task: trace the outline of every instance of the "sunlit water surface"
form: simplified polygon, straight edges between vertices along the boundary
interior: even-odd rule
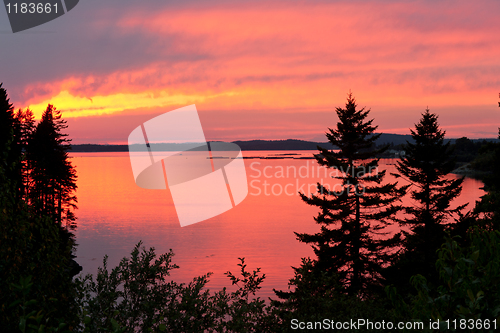
[[[319,209],[307,205],[299,198],[298,191],[309,193],[314,191],[316,182],[335,184],[329,177],[329,173],[316,165],[315,160],[301,158],[312,156],[312,151],[247,151],[242,153],[246,157],[269,157],[273,159],[244,159],[250,191],[245,200],[234,208],[216,217],[185,227],[180,226],[169,190],[149,190],[138,187],[134,182],[128,153],[74,153],[72,161],[78,172],[78,201],[76,238],[78,243],[77,260],[83,267],[83,273],[96,274],[104,255],[109,255],[108,267],[115,267],[122,258],[129,255],[135,244],[142,240],[144,247],[154,247],[158,254],[172,249],[175,254],[173,262],[181,267],[170,275],[175,281],[187,283],[197,276],[213,271],[208,285],[209,289],[219,289],[225,286],[230,287],[231,283],[224,273],[228,271],[238,273],[238,257],[244,257],[250,270],[260,267],[266,278],[259,296],[273,296],[272,288],[286,290],[288,281],[294,275],[291,266],[299,266],[301,257],[314,256],[311,247],[297,241],[294,232],[314,233],[319,229],[313,219]],[[466,178],[461,196],[454,205],[470,202],[472,206],[484,193],[478,180]],[[394,159],[383,159],[380,168],[395,172]],[[395,181],[391,175],[386,180]],[[284,159],[274,157],[294,157]]]

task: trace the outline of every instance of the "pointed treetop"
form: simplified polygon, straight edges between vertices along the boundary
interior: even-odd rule
[[[438,121],[438,116],[435,114],[430,112],[429,108],[427,107],[424,113],[420,114],[423,115],[418,124],[415,124],[416,131],[412,129],[410,130],[413,138],[416,142],[424,144],[443,140],[445,135],[446,131],[440,129]]]
[[[15,126],[15,119],[14,106],[10,101],[6,90],[2,87],[3,83],[0,83],[0,149],[3,150],[5,146],[10,139],[12,134],[14,134],[13,130]]]
[[[5,115],[11,119],[13,118],[14,114],[14,108],[12,102],[11,104],[6,89],[2,88],[3,83],[0,83],[0,111],[5,112]]]

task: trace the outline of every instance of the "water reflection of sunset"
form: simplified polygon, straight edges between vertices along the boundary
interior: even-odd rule
[[[146,190],[135,185],[127,153],[74,153],[73,161],[78,171],[78,197],[79,201],[77,239],[79,246],[77,251],[78,261],[84,268],[84,272],[95,273],[105,253],[109,255],[109,266],[115,266],[141,239],[146,247],[156,247],[158,254],[172,249],[175,253],[174,262],[182,267],[171,276],[178,281],[187,282],[193,277],[214,271],[209,287],[229,286],[231,282],[222,274],[229,270],[236,271],[237,257],[245,257],[250,268],[260,267],[267,277],[262,295],[272,296],[272,288],[286,288],[288,279],[292,276],[291,266],[299,265],[301,257],[313,256],[312,248],[295,240],[294,231],[313,233],[319,230],[313,219],[318,210],[303,203],[297,195],[267,195],[262,191],[260,195],[250,188],[248,197],[233,209],[213,218],[184,228],[180,227],[169,190]],[[275,186],[275,194],[278,188],[284,188],[289,184],[298,184],[301,189],[313,188],[316,181],[321,181],[322,174],[313,178],[311,169],[317,170],[313,160],[295,159],[245,159],[248,181],[259,180],[262,185],[266,180],[270,187]],[[484,194],[479,181],[468,178],[464,182],[462,195],[455,204],[473,202]],[[303,169],[303,174],[290,172],[282,177],[265,177],[264,171],[277,170],[285,168]],[[393,173],[395,160],[384,160],[381,167]],[[243,152],[247,156],[273,155],[286,152]],[[312,152],[301,151],[299,156],[311,156]],[[304,177],[306,168],[309,168],[308,177]],[[395,181],[389,175],[387,181]],[[398,230],[397,225],[390,230]]]

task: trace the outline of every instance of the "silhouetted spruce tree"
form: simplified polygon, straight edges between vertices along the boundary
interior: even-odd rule
[[[66,138],[67,134],[63,134],[61,131],[67,128],[66,122],[61,119],[61,113],[53,106],[49,104],[35,130],[30,137],[27,147],[27,157],[30,164],[30,181],[29,196],[32,203],[36,208],[38,212],[52,216],[54,220],[60,224],[64,221],[67,227],[73,227],[75,219],[73,211],[76,207],[77,200],[75,194],[77,186],[76,181],[77,177],[76,172],[69,159],[68,154],[70,147],[70,140]]]
[[[7,92],[2,86],[4,84],[0,83],[0,146],[1,152],[0,161],[3,165],[7,179],[13,182],[18,196],[21,196],[19,189],[22,185],[20,159],[21,154],[20,137],[20,127],[15,115],[13,106],[9,99]]]
[[[20,193],[23,198],[27,198],[29,190],[30,184],[31,186],[30,180],[31,164],[27,156],[28,144],[31,139],[35,129],[35,121],[33,113],[29,108],[25,109],[26,110],[19,109],[15,115],[19,130],[19,134],[18,136],[17,143],[20,148],[21,152],[21,159],[19,165],[20,170],[21,174],[21,180]]]
[[[386,150],[388,146],[375,150],[375,142],[381,134],[373,135],[378,126],[372,126],[373,120],[367,120],[370,110],[358,109],[354,97],[349,92],[345,108],[335,108],[339,121],[335,129],[330,129],[326,134],[329,141],[335,148],[331,150],[318,147],[320,153],[315,156],[319,165],[338,171],[338,176],[333,177],[342,181],[342,190],[331,191],[325,186],[318,183],[318,192],[309,197],[302,193],[300,195],[307,204],[319,207],[320,211],[315,220],[321,227],[317,234],[296,233],[298,240],[304,243],[311,244],[317,257],[313,262],[313,270],[336,276],[347,294],[368,297],[381,283],[380,272],[383,266],[389,262],[394,248],[399,242],[399,233],[389,238],[385,228],[394,222],[395,214],[402,209],[399,200],[404,194],[407,187],[398,187],[397,182],[382,184],[386,171],[378,171],[379,160],[376,156]]]
[[[14,128],[15,119],[14,112],[14,108],[9,98],[6,90],[2,87],[4,83],[0,83],[0,146],[3,152],[7,151],[6,145],[14,140],[13,134]]]
[[[466,205],[451,209],[451,202],[461,194],[463,178],[450,179],[449,175],[455,166],[450,147],[450,143],[444,143],[445,131],[440,130],[437,116],[426,109],[420,121],[411,132],[414,143],[408,143],[405,147],[405,154],[397,164],[397,168],[401,175],[411,183],[410,192],[414,203],[404,208],[408,216],[401,221],[402,226],[407,227],[410,231],[403,231],[405,238],[403,242],[405,253],[401,255],[398,265],[394,265],[391,280],[396,284],[408,285],[410,277],[418,273],[428,277],[430,282],[436,282],[438,278],[434,263],[438,260],[436,252],[444,241],[447,219],[452,217],[454,213],[460,212]]]

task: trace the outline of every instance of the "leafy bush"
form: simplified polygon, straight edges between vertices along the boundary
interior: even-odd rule
[[[403,319],[404,318],[418,318],[425,321],[431,318],[435,320],[472,319],[487,319],[500,321],[500,288],[498,284],[500,280],[500,233],[496,231],[488,231],[477,228],[470,231],[470,245],[462,248],[455,239],[448,239],[438,252],[438,259],[436,264],[442,283],[436,288],[429,287],[426,278],[421,275],[412,276],[412,283],[419,292],[411,304],[406,304],[393,288],[386,289]]]
[[[172,263],[173,251],[157,256],[153,247],[147,250],[138,243],[133,250],[130,258],[124,258],[118,266],[109,271],[106,256],[95,279],[90,275],[77,279],[79,290],[83,321],[80,329],[85,332],[237,332],[259,332],[269,330],[265,302],[255,295],[265,277],[258,269],[251,273],[247,271],[244,259],[240,258],[240,269],[241,277],[233,275],[230,271],[226,273],[232,282],[239,287],[236,291],[229,293],[225,288],[212,294],[205,288],[211,273],[195,278],[189,284],[177,283],[168,279],[172,270],[179,268]]]

